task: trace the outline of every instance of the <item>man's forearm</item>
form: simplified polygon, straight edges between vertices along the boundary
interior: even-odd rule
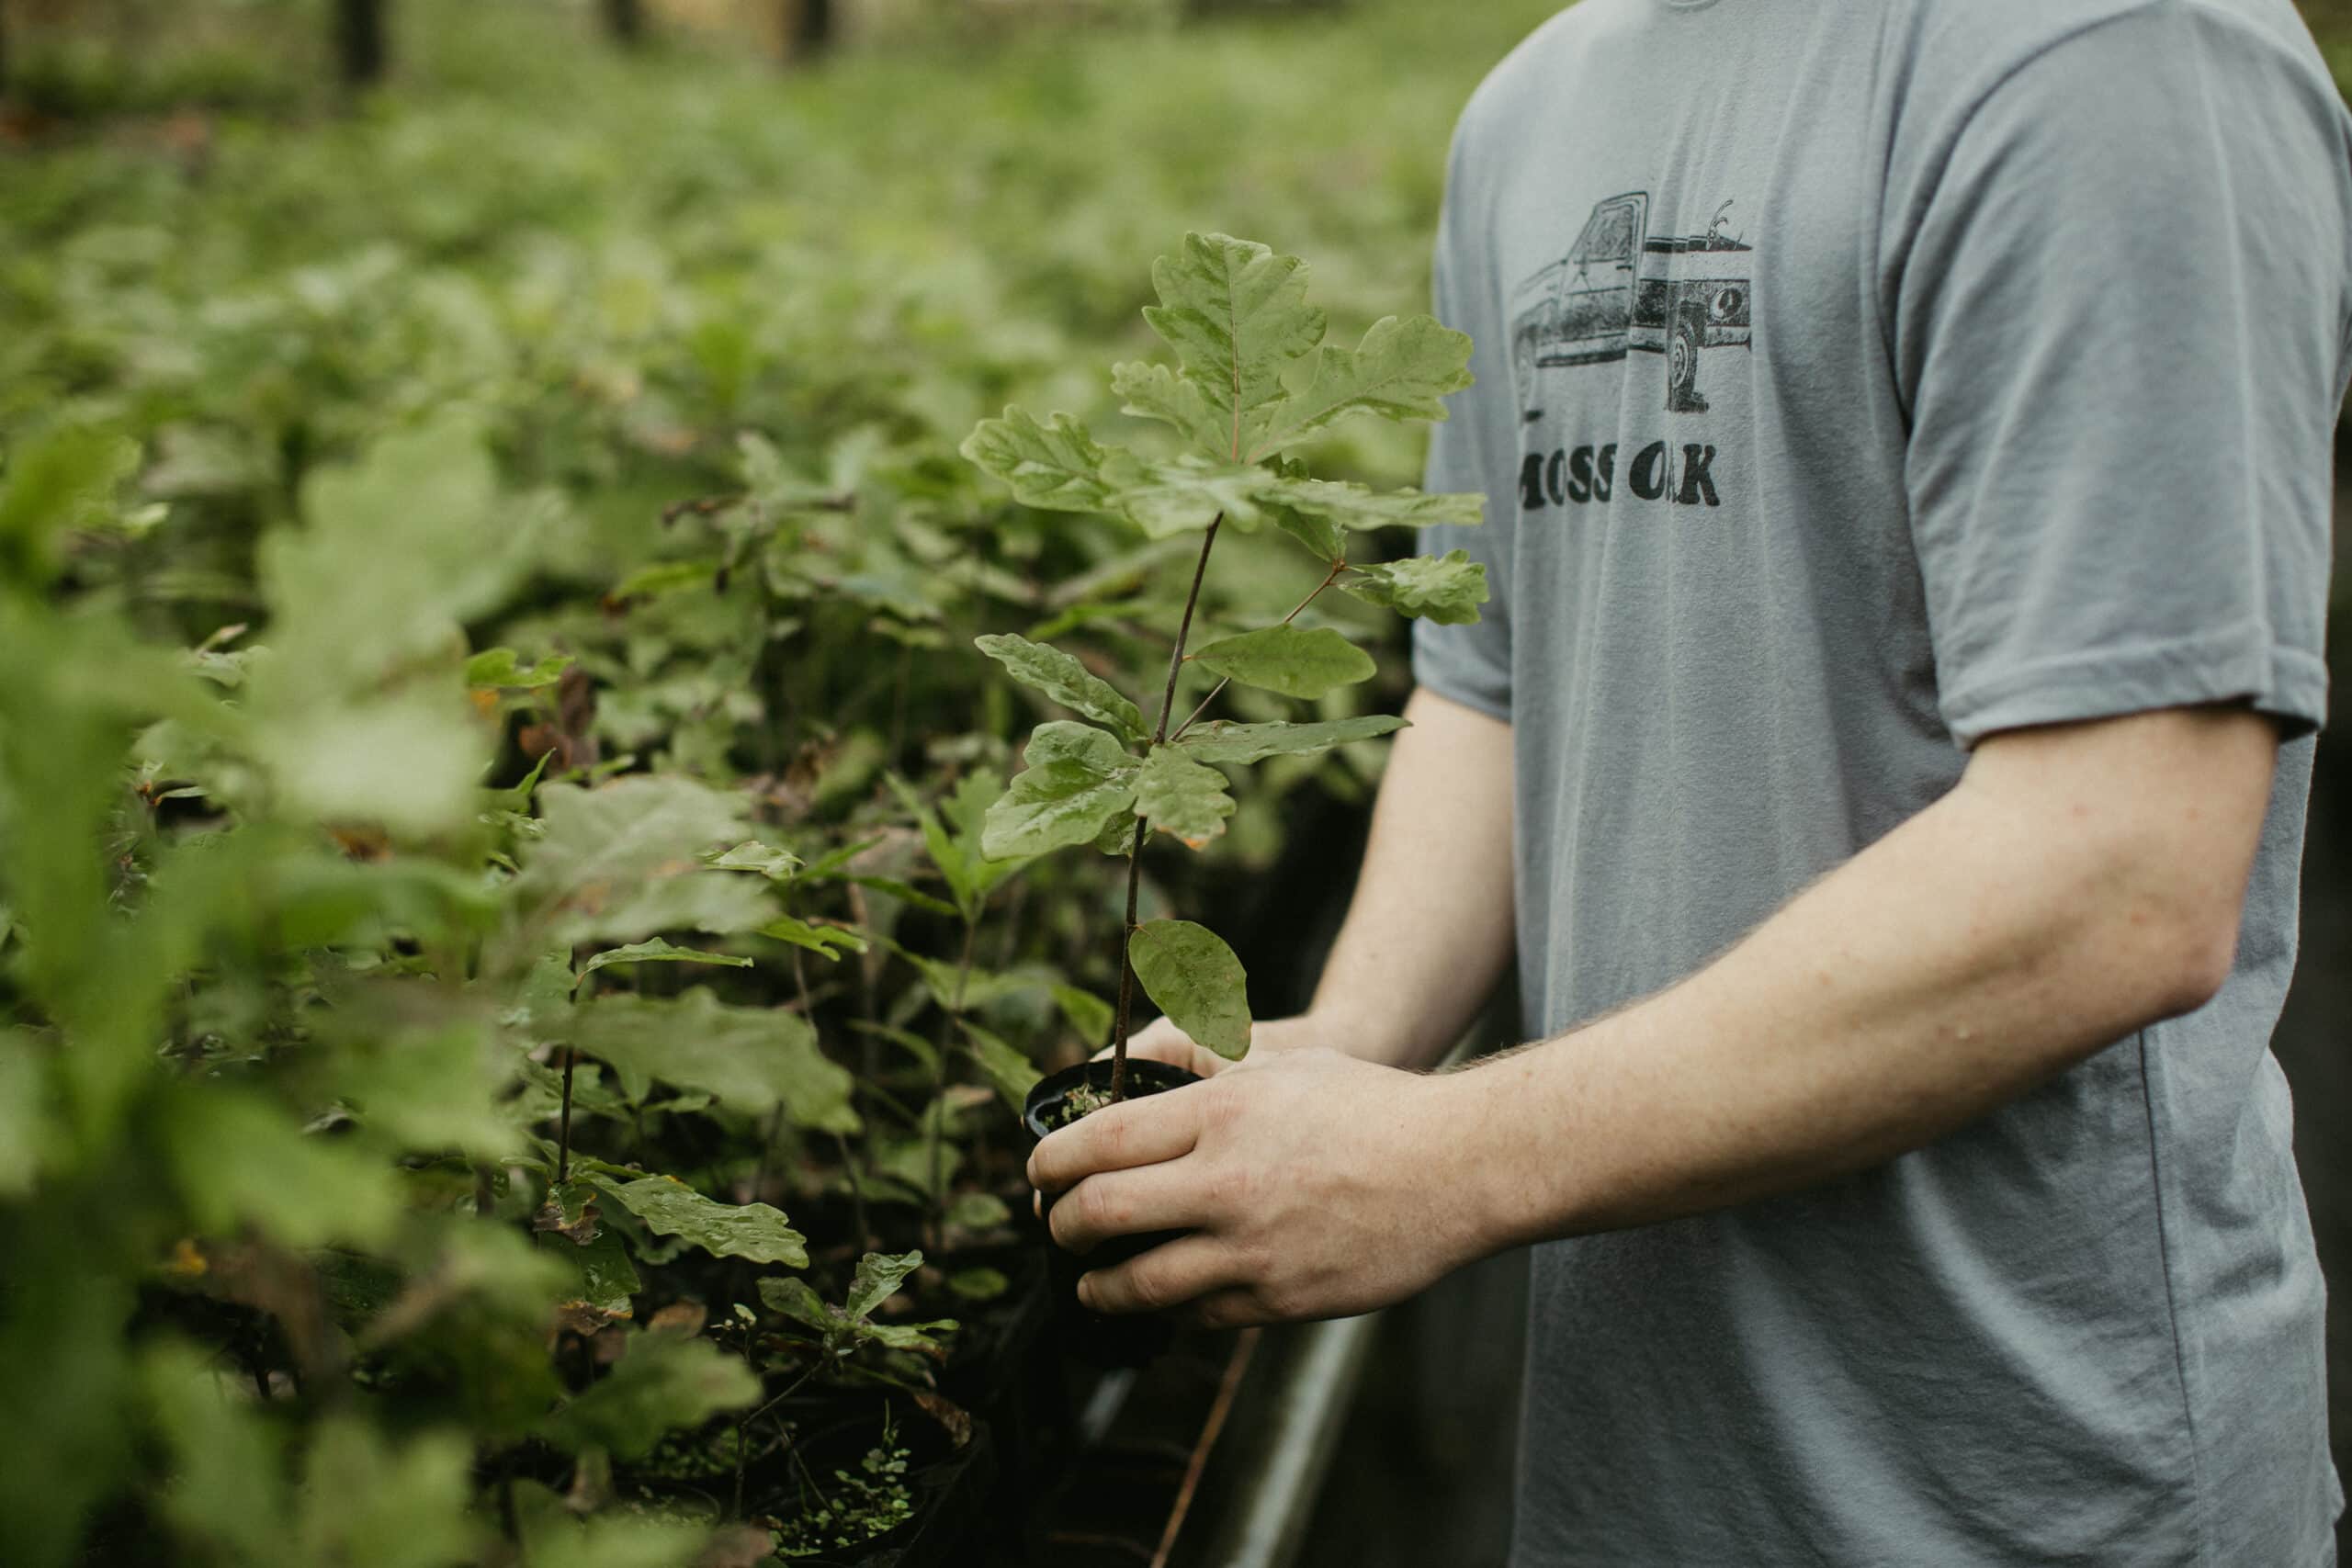
[[[1555,1041],[1459,1074],[1448,1089],[1477,1156],[1461,1173],[1491,1247],[1653,1222],[1768,1196],[1877,1164],[1939,1136],[2145,1024],[2202,1004],[2225,977],[2276,746],[2267,723],[2249,715],[2170,714],[2104,727],[2088,759],[2086,741],[2021,738],[2006,758],[1797,898],[1713,964],[1669,991]],[[2208,787],[2119,799],[2113,781],[2212,764]]]
[[[1500,965],[1499,954],[1458,929],[1487,906],[1476,881],[1438,874],[1438,852],[1398,853],[1360,899],[1329,1003],[1358,1022],[1355,1038],[1309,1019],[1263,1061],[1185,1089],[1109,1107],[1041,1141],[1028,1168],[1040,1190],[1068,1194],[1051,1213],[1056,1239],[1080,1253],[1107,1237],[1182,1230],[1183,1237],[1086,1276],[1080,1298],[1099,1312],[1156,1311],[1182,1302],[1212,1326],[1360,1313],[1402,1299],[1473,1258],[1519,1243],[1671,1219],[1772,1195],[1883,1162],[1943,1134],[2148,1022],[2200,1005],[2224,982],[2277,761],[2271,721],[2248,712],[2197,709],[2007,734],[1984,742],[1954,792],[1799,897],[1715,963],[1663,994],[1552,1042],[1454,1074],[1399,1072],[1317,1046],[1382,1043],[1402,1057],[1413,1031],[1442,1046]],[[1374,1014],[1408,1009],[1392,1028]]]
[[[1508,965],[1512,947],[1512,734],[1510,727],[1425,690],[1416,694],[1405,711],[1414,726],[1398,736],[1385,773],[1355,897],[1316,993],[1306,1035],[1385,1066],[1429,1066],[1466,1031]]]

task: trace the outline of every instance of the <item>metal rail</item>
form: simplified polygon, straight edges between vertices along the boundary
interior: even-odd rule
[[[1246,1444],[1227,1444],[1219,1458],[1230,1473],[1224,1504],[1214,1528],[1200,1529],[1168,1560],[1174,1568],[1289,1568],[1296,1562],[1343,1429],[1381,1318],[1378,1314],[1285,1329],[1258,1407],[1259,1421]]]
[[[1384,1315],[1378,1314],[1269,1330],[1256,1358],[1235,1423],[1236,1434],[1214,1453],[1193,1527],[1156,1568],[1293,1568],[1301,1553]],[[1498,998],[1490,1012],[1443,1060],[1449,1067],[1475,1055],[1481,1041],[1508,1033],[1508,1002]]]

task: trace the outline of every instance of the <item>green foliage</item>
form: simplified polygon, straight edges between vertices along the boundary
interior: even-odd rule
[[[151,1353],[142,1371],[149,1400],[175,1461],[164,1505],[181,1538],[201,1544],[212,1560],[233,1562],[339,1562],[360,1568],[435,1568],[467,1556],[478,1543],[481,1528],[469,1515],[471,1446],[458,1434],[443,1430],[397,1441],[352,1416],[330,1417],[314,1437],[299,1483],[285,1473],[286,1431],[254,1404],[249,1391],[231,1383],[186,1346],[166,1345]]]
[[[1237,809],[1223,774],[1203,764],[1180,746],[1163,745],[1151,750],[1136,775],[1136,812],[1152,832],[1169,834],[1196,850],[1226,830],[1226,821]]]
[[[1193,236],[1154,267],[1153,281],[1161,304],[1144,312],[1152,328],[1180,354],[1181,368],[1131,364],[1116,367],[1113,380],[1128,413],[1170,423],[1208,454],[1250,464],[1322,433],[1351,414],[1373,413],[1392,421],[1444,419],[1441,398],[1469,387],[1470,340],[1426,317],[1385,318],[1371,327],[1355,351],[1323,344],[1328,318],[1305,303],[1308,276],[1302,261],[1227,235]],[[1283,383],[1289,366],[1311,354],[1317,355],[1311,378],[1295,390]]]
[[[609,1374],[550,1416],[542,1427],[548,1439],[573,1450],[597,1447],[623,1459],[642,1457],[673,1429],[696,1426],[713,1415],[748,1407],[759,1398],[761,1383],[740,1359],[727,1355],[712,1341],[649,1330],[628,1335],[625,1352]]]
[[[1137,978],[1161,1010],[1197,1043],[1229,1059],[1240,1058],[1249,1050],[1251,1021],[1246,998],[1246,973],[1230,948],[1206,928],[1183,920],[1165,919],[1148,922],[1136,928],[1128,947]]]
[[[853,1083],[847,1071],[826,1057],[808,1021],[787,1010],[729,1007],[702,987],[673,998],[616,994],[581,1006],[569,1020],[570,1044],[613,1066],[627,1099],[642,1102],[656,1078],[676,1089],[706,1092],[729,1107],[755,1115],[781,1109],[798,1125],[822,1131],[854,1132],[859,1124],[851,1105]]]
[[[707,1529],[569,1511],[548,1487],[475,1488],[537,1434],[577,1450],[588,1483],[678,1431],[774,1396],[794,1370],[628,1325],[716,1277],[696,1236],[778,1262],[856,1245],[839,1232],[800,1241],[780,1211],[858,1172],[874,1234],[902,1248],[939,1224],[976,1232],[1008,1217],[967,1141],[1001,1138],[1033,1077],[1111,1032],[1118,865],[1048,847],[1144,848],[1156,908],[1197,893],[1198,873],[1152,842],[1213,820],[1236,862],[1266,864],[1290,791],[1361,791],[1386,729],[1344,692],[1289,728],[1279,698],[1243,687],[1155,757],[1144,719],[1203,533],[1225,516],[1198,611],[1221,634],[1280,617],[1293,540],[1321,575],[1375,529],[1470,517],[1476,503],[1405,492],[1418,448],[1385,419],[1448,378],[1443,341],[1362,333],[1419,287],[1445,128],[1472,80],[1544,6],[1473,18],[1380,0],[1283,32],[1057,34],[970,59],[851,59],[779,100],[767,75],[684,57],[630,64],[581,52],[538,11],[420,1],[413,79],[358,114],[253,126],[217,117],[185,167],[148,135],[77,137],[19,152],[1,191],[0,533],[0,1406],[39,1438],[0,1472],[0,1562],[632,1564],[692,1561]],[[1072,367],[1136,355],[1145,245],[1207,209],[1342,255],[1316,297],[1339,328],[1306,344],[1295,269],[1231,241],[1162,310],[1281,276],[1250,329],[1112,385]],[[980,637],[1053,645],[1085,674],[1067,747],[1017,745],[1030,695],[1001,683]],[[979,415],[1012,401],[1073,414],[1005,425],[1033,506],[956,457]],[[1300,83],[1366,79],[1396,57],[1423,61],[1369,122]],[[1126,449],[1092,439],[1124,400],[1176,414]],[[1239,404],[1217,405],[1193,380],[1222,352],[1249,367]],[[1330,594],[1311,624],[1367,638],[1368,602]],[[907,1377],[908,1355],[867,1338],[855,1369]],[[1033,813],[996,843],[1012,774]],[[1182,759],[1237,771],[1220,803]],[[876,1479],[876,1519],[908,1494]]]
[[[397,1213],[397,1201],[359,1151],[302,1134],[258,1098],[215,1093],[175,1105],[164,1122],[166,1155],[185,1195],[189,1217],[198,1228],[227,1235],[249,1224],[294,1247],[320,1247],[333,1242],[365,1247],[384,1241]]]
[[[708,1534],[704,1529],[681,1522],[625,1515],[582,1518],[552,1489],[535,1482],[516,1481],[510,1493],[524,1568],[673,1568],[697,1561]]]
[[[764,1203],[732,1205],[715,1202],[670,1177],[653,1176],[625,1182],[596,1175],[588,1179],[659,1235],[676,1236],[716,1256],[803,1268],[808,1264],[804,1235],[790,1227],[784,1213]]]
[[[1079,1036],[1086,1040],[1101,1039],[1114,1023],[1114,1010],[1109,1003],[1074,987],[1057,984],[1050,989],[1054,1001]]]
[[[71,529],[106,521],[112,494],[138,466],[139,453],[136,444],[97,429],[68,426],[27,445],[0,473],[0,578],[28,585],[43,585],[53,580],[59,566],[59,543]]]
[[[270,1561],[291,1544],[285,1539],[291,1501],[284,1472],[287,1433],[266,1419],[251,1399],[240,1397],[192,1347],[165,1343],[151,1351],[141,1370],[156,1422],[175,1461],[175,1473],[164,1493],[164,1506],[181,1535],[208,1542],[225,1556],[254,1562]]]
[[[0,1199],[19,1198],[32,1190],[41,1164],[41,1146],[53,1109],[43,1102],[47,1089],[39,1043],[26,1032],[0,1029]]]
[[[1402,720],[1363,717],[1304,724],[1214,722],[1196,738],[1190,731],[1227,682],[1310,702],[1374,678],[1376,661],[1334,627],[1295,623],[1343,575],[1359,600],[1455,624],[1475,619],[1487,586],[1464,553],[1351,568],[1347,541],[1351,531],[1479,522],[1480,497],[1427,495],[1317,478],[1284,451],[1360,414],[1391,423],[1444,419],[1443,397],[1469,387],[1470,340],[1426,317],[1380,319],[1353,350],[1325,344],[1328,318],[1307,301],[1308,270],[1301,260],[1228,235],[1193,233],[1152,269],[1159,303],[1143,313],[1179,364],[1120,364],[1111,378],[1126,413],[1170,424],[1197,450],[1166,460],[1103,446],[1067,413],[1042,423],[1017,406],[978,427],[962,450],[1029,507],[1121,518],[1153,541],[1182,532],[1205,533],[1180,620],[1165,707],[1148,734],[1140,708],[1070,655],[1016,637],[982,637],[978,646],[1021,682],[1110,728],[1055,719],[1030,736],[1023,771],[985,817],[986,852],[1035,857],[1085,843],[1130,859],[1125,959],[1153,1000],[1196,1041],[1231,1058],[1246,1054],[1251,1031],[1243,966],[1226,942],[1202,926],[1176,919],[1134,926],[1146,839],[1164,835],[1196,850],[1224,834],[1239,807],[1216,766],[1313,754],[1402,728]],[[1185,649],[1218,533],[1227,525],[1246,532],[1269,519],[1328,569],[1322,581],[1281,622]],[[1223,679],[1191,719],[1174,723],[1181,676],[1188,662]],[[1121,1012],[1112,1040],[1123,1061],[1131,1021]]]
[[[677,947],[658,937],[649,941],[594,953],[581,965],[575,986],[599,969],[615,965],[662,962],[690,963],[742,968],[753,966],[750,958]]]
[[[1444,625],[1474,624],[1479,617],[1477,607],[1489,601],[1485,565],[1471,561],[1465,550],[1456,549],[1441,558],[1418,558],[1360,568],[1360,575],[1341,585],[1346,591],[1372,604]]]
[[[820,1490],[812,1488],[803,1510],[771,1535],[778,1556],[786,1560],[820,1555],[830,1549],[845,1551],[894,1529],[912,1517],[915,1501],[905,1479],[910,1459],[908,1450],[895,1446],[887,1430],[883,1443],[865,1453],[856,1471],[836,1468]]]
[[[1156,382],[1168,392],[1146,402],[1154,417],[1175,417],[1204,449],[1239,463],[1255,456],[1272,407],[1288,400],[1281,378],[1291,363],[1315,351],[1328,329],[1325,313],[1304,304],[1308,280],[1304,262],[1226,235],[1189,235],[1179,252],[1156,263],[1151,277],[1161,304],[1144,312],[1148,322],[1180,355],[1181,370]],[[1127,385],[1142,385],[1131,367]]]
[[[542,831],[526,851],[514,892],[536,915],[527,929],[536,942],[575,943],[595,939],[637,942],[666,930],[688,929],[721,934],[757,929],[777,912],[766,892],[752,879],[719,874],[704,859],[717,845],[741,840],[745,825],[741,804],[684,777],[632,775],[593,789],[555,784],[541,789]]]
[[[495,648],[473,655],[465,664],[464,678],[468,687],[535,690],[555,685],[573,661],[566,656],[552,656],[527,666],[521,663],[514,649]]]
[[[1014,679],[1055,702],[1114,730],[1125,741],[1140,744],[1149,734],[1139,707],[1090,671],[1076,659],[1057,649],[1010,635],[977,638],[977,647],[1002,665]]]
[[[1476,525],[1484,521],[1484,497],[1473,494],[1426,494],[1409,488],[1378,493],[1355,483],[1309,479],[1295,465],[1284,466],[1291,480],[1266,498],[1284,514],[1315,521],[1340,531],[1366,531],[1390,527],[1420,528],[1442,525]],[[1326,559],[1337,552],[1317,548],[1314,553]]]
[[[707,860],[714,869],[754,871],[773,881],[790,882],[804,871],[803,862],[789,852],[775,848],[754,840],[746,841]]]
[[[564,1255],[578,1272],[578,1288],[568,1299],[599,1314],[616,1318],[628,1316],[632,1310],[632,1300],[643,1288],[643,1280],[631,1259],[627,1246],[616,1236],[601,1235]]]
[[[960,1299],[977,1303],[1001,1298],[1011,1289],[1011,1280],[1000,1270],[985,1266],[957,1271],[947,1280],[948,1287]]]
[[[971,1056],[1010,1110],[1018,1114],[1024,1106],[1028,1093],[1043,1075],[1029,1059],[1001,1037],[967,1020],[960,1021]],[[1093,1038],[1090,1032],[1083,1037]]]
[[[1329,627],[1305,629],[1286,624],[1223,639],[1200,649],[1193,657],[1204,668],[1227,678],[1289,696],[1312,700],[1340,687],[1371,679],[1377,670],[1370,656]]]
[[[436,1568],[466,1554],[482,1533],[482,1526],[464,1511],[471,1497],[471,1445],[456,1432],[429,1433],[402,1441],[378,1431],[358,1416],[325,1419],[311,1445],[291,1551],[283,1556],[265,1555],[263,1561],[349,1563],[355,1568]]]
[[[757,1289],[764,1304],[817,1334],[820,1353],[830,1360],[844,1359],[869,1345],[944,1359],[946,1347],[942,1336],[950,1335],[958,1327],[953,1319],[907,1324],[883,1324],[873,1321],[873,1313],[900,1288],[907,1277],[922,1265],[921,1251],[899,1255],[867,1254],[861,1260],[841,1304],[827,1303],[807,1282],[795,1279],[763,1279]]]
[[[888,784],[916,819],[928,856],[953,895],[954,909],[967,924],[978,921],[991,894],[999,886],[1023,869],[1026,857],[993,858],[986,849],[985,813],[1001,791],[1001,780],[990,772],[967,775],[936,812],[894,774],[888,777]]]
[[[1279,401],[1250,449],[1258,454],[1288,449],[1356,414],[1371,414],[1393,421],[1444,419],[1442,397],[1468,389],[1473,379],[1467,368],[1472,346],[1469,337],[1424,316],[1408,319],[1385,318],[1368,330],[1357,350],[1325,345],[1308,385]]]
[[[484,737],[461,707],[463,622],[499,603],[519,577],[527,558],[515,534],[494,525],[502,505],[498,480],[478,427],[455,416],[384,441],[356,465],[315,470],[301,488],[305,526],[277,528],[260,540],[260,589],[270,612],[269,657],[253,665],[246,684],[258,759],[288,807],[324,819],[372,822],[413,838],[453,830],[471,815],[475,783],[489,760]],[[380,764],[390,755],[402,759],[397,773]]]
[[[1023,412],[1013,408],[1001,420],[984,423],[965,444],[964,456],[1004,480],[1024,504],[1056,511],[1097,512],[1113,509],[1121,486],[1103,471],[1112,456],[1095,443],[1079,422],[1068,415],[1057,415],[1043,425]],[[1136,470],[1129,469],[1125,476],[1132,480]]]
[[[1146,458],[1125,450],[1101,446],[1070,415],[1058,414],[1044,426],[1018,408],[1008,410],[1002,419],[983,423],[964,446],[964,456],[1006,482],[1023,503],[1049,511],[1116,513],[1156,540],[1205,530],[1221,518],[1254,525],[1268,488],[1264,470],[1245,465],[1207,460],[1189,454],[1167,460]]]
[[[1040,727],[1030,738],[1025,755],[1028,767],[1013,780],[1009,793],[987,812],[983,843],[987,853],[997,858],[1033,856],[1093,841],[1136,800],[1139,765],[1114,736],[1102,730],[1069,721],[1054,721]]]
[[[1279,755],[1300,755],[1381,738],[1408,727],[1404,719],[1389,716],[1366,716],[1326,722],[1297,724],[1238,724],[1224,721],[1212,722],[1187,733],[1179,744],[1198,761],[1227,764],[1246,764]]]
[[[843,953],[863,953],[870,950],[869,941],[852,931],[834,927],[814,925],[787,915],[758,928],[757,934],[816,953],[831,962],[838,962]]]

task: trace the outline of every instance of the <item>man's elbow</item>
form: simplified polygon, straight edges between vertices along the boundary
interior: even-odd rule
[[[2153,998],[2159,1020],[2195,1011],[2214,1000],[2234,972],[2239,938],[2240,909],[2233,905],[2226,908],[2211,908],[2183,921],[2174,937],[2174,949],[2166,965],[2168,973],[2155,981]]]
[[[2068,983],[2103,976],[2114,984],[2098,987],[2125,1032],[2204,1007],[2222,989],[2235,968],[2241,917],[2271,794],[2278,739],[2273,721],[2248,709],[2223,706],[2165,711],[1992,738],[1980,748],[1970,776],[1994,797],[2021,803],[2046,832],[2036,840],[2071,894],[2067,920],[2083,942],[2060,944],[2082,967]]]
[[[2235,969],[2245,885],[2242,868],[2202,864],[2199,857],[2160,854],[2157,846],[2141,845],[2130,852],[2134,858],[2119,881],[2106,884],[2098,901],[2106,919],[2093,919],[2092,929],[2122,959],[2125,995],[2141,1025],[2198,1010],[2215,999]]]

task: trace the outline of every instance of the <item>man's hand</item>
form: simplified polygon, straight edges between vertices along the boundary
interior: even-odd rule
[[[1229,1060],[1198,1044],[1169,1018],[1159,1018],[1134,1032],[1128,1045],[1130,1058],[1153,1061],[1191,1071],[1203,1077],[1212,1077],[1235,1067],[1260,1064],[1285,1051],[1323,1046],[1346,1051],[1350,1043],[1336,1028],[1310,1014],[1287,1019],[1258,1021],[1253,1030],[1250,1053],[1239,1061]],[[1095,1059],[1108,1059],[1113,1052],[1106,1047]]]
[[[1130,1039],[1127,1051],[1132,1059],[1151,1061],[1190,1071],[1204,1078],[1214,1077],[1236,1064],[1197,1044],[1170,1019],[1162,1017],[1136,1031]],[[1095,1055],[1097,1060],[1108,1059],[1114,1052],[1109,1046]],[[1261,1024],[1255,1032],[1261,1035],[1272,1026]]]
[[[1202,1232],[1089,1279],[1086,1292],[1101,1311],[1133,1311],[1192,1302],[1202,1320],[1224,1324],[1344,1314],[1398,1298],[1472,1257],[1440,1194],[1475,1144],[1456,1122],[1419,1129],[1423,1108],[1453,1091],[1395,1067],[1432,1066],[1462,1035],[1507,965],[1511,950],[1513,743],[1510,726],[1426,690],[1412,697],[1386,765],[1365,861],[1350,913],[1307,1014],[1257,1025],[1250,1055],[1236,1065],[1198,1046],[1165,1019],[1136,1032],[1130,1055],[1193,1070],[1211,1081],[1102,1111],[1044,1141],[1031,1163],[1032,1180],[1049,1190],[1077,1188],[1051,1214],[1057,1237],[1091,1247],[1107,1235],[1178,1228]]]
[[[1056,1241],[1081,1254],[1112,1235],[1174,1229],[1192,1233],[1123,1265],[1086,1275],[1080,1299],[1099,1313],[1137,1313],[1187,1305],[1193,1320],[1210,1326],[1350,1315],[1409,1296],[1487,1249],[1450,1199],[1477,1143],[1455,1114],[1453,1081],[1374,1066],[1329,1049],[1278,1049],[1248,1070],[1105,1109],[1045,1139],[1031,1156],[1030,1179],[1042,1190],[1063,1194],[1050,1214]]]
[[[1288,1019],[1260,1021],[1253,1027],[1251,1051],[1238,1061],[1226,1059],[1196,1043],[1170,1020],[1162,1016],[1133,1033],[1127,1049],[1131,1059],[1151,1061],[1190,1071],[1206,1079],[1237,1068],[1258,1066],[1284,1052],[1305,1048],[1328,1047],[1345,1052],[1351,1043],[1340,1030],[1308,1014]],[[1036,1213],[1044,1217],[1043,1193],[1032,1196]],[[1114,1053],[1108,1046],[1096,1054],[1095,1060],[1108,1060]]]

